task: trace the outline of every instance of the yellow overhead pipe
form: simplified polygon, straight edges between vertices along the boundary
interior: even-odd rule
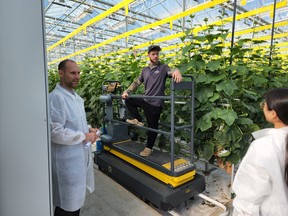
[[[143,48],[144,48],[152,44],[155,44],[167,41],[173,39],[178,38],[184,36],[184,33],[182,32],[180,33],[179,33],[171,35],[156,39],[152,41],[141,44],[133,47],[133,50],[137,50]],[[119,54],[128,52],[132,49],[127,48],[129,49],[124,49],[119,51],[106,54],[92,58],[91,59],[91,60],[95,60],[99,58],[102,58],[110,56],[114,54]]]
[[[219,0],[215,1],[216,0],[212,1],[206,2],[191,8],[185,11],[172,16],[161,20],[133,30],[121,34],[113,38],[107,40],[95,45],[79,51],[53,61],[48,63],[49,65],[60,61],[80,54],[105,45],[118,40],[129,36],[143,31],[166,23],[170,23],[174,20],[180,19],[191,14],[198,12],[205,9],[210,8],[222,3],[229,1],[230,0]]]
[[[288,37],[288,31],[287,33],[283,33],[277,34],[274,35],[274,39],[279,38]],[[271,35],[267,36],[263,36],[256,38],[251,39],[253,40],[270,40],[271,39]]]
[[[282,42],[280,43],[275,43],[276,48],[277,47],[284,46],[288,46],[288,42]],[[263,44],[265,45],[261,44],[263,45],[255,45],[258,47],[268,47],[266,48],[270,47],[270,43],[269,45]],[[232,45],[230,43],[226,43],[222,45],[225,47],[228,47]],[[255,38],[254,40],[259,40],[259,38]]]
[[[279,43],[275,43],[276,48],[277,47],[288,46],[288,42],[283,42]],[[266,47],[270,47],[270,45],[263,45]]]
[[[155,40],[151,42],[144,43],[140,45],[133,47],[133,50],[135,50],[143,48],[150,45],[151,44],[155,44],[170,40],[177,38],[183,37],[184,33],[182,32],[180,33],[179,33],[163,37]],[[269,11],[273,9],[273,5],[269,5],[240,14],[236,15],[236,20],[242,19],[248,17]],[[198,26],[192,30],[194,34],[195,34],[202,30],[206,29],[210,25],[221,25],[221,23],[226,22],[232,21],[232,17],[228,17],[228,18],[210,23],[208,25],[202,26],[203,27]],[[97,60],[97,59],[106,57],[114,54],[121,53],[125,53],[129,51],[131,49],[124,49],[119,51],[111,53],[112,54],[105,54],[99,57],[92,58],[91,60]],[[287,0],[283,1],[276,4],[276,8],[279,8],[287,6]],[[252,40],[267,40],[271,38],[271,36],[265,36],[263,37],[255,38]],[[283,33],[281,34],[277,34],[273,37],[276,38],[288,36],[288,33]]]
[[[237,20],[243,19],[249,17],[256,15],[258,15],[265,12],[273,10],[274,6],[273,5],[269,5],[267,6],[266,6],[249,11],[241,14],[237,14],[235,18]],[[199,26],[195,27],[192,31],[193,34],[197,34],[200,31],[202,31],[208,28],[209,26],[214,25],[220,25],[226,22],[231,22],[233,21],[233,17],[231,16],[227,18],[224,18],[226,19],[216,21],[204,26]],[[284,1],[276,3],[276,7],[277,9],[280,8],[287,6],[287,0],[284,0]]]
[[[243,6],[247,4],[247,0],[241,0],[240,3],[241,6]]]
[[[128,12],[128,4],[136,0],[124,0],[122,1],[113,7],[105,11],[97,16],[86,22],[78,28],[51,46],[46,49],[49,51],[56,47],[62,43],[63,43],[69,39],[83,30],[85,32],[86,32],[86,28],[94,23],[99,21],[105,18],[111,14],[115,12],[124,7],[125,7],[125,13],[127,16]]]
[[[270,28],[271,30],[272,24],[268,24],[268,25],[261,26],[250,29],[247,29],[235,32],[235,36],[240,35],[256,32],[265,30]],[[288,25],[288,20],[284,20],[286,21],[283,21],[275,23],[274,27],[276,28],[277,27],[284,26]],[[231,34],[230,32],[229,36]]]
[[[262,13],[272,10],[274,6],[273,5],[270,5],[266,6],[256,9],[240,14],[236,15],[236,20],[242,19],[248,17]],[[146,43],[133,47],[133,49],[140,49],[150,45],[150,44],[154,44],[166,41],[173,39],[179,38],[184,36],[184,33],[182,32],[180,33],[179,33],[163,37],[155,40],[151,42]],[[195,27],[192,31],[195,35],[196,34],[200,31],[204,30],[204,29],[208,28],[209,25],[220,25],[224,22],[227,22],[232,21],[233,17],[228,17],[228,18],[210,23],[207,25],[201,27],[199,26]],[[287,0],[283,1],[276,4],[276,8],[279,8],[287,6]],[[123,49],[123,50],[116,52],[111,53],[111,55],[113,54],[120,53],[124,53],[129,51],[129,49]],[[96,57],[94,58],[91,59],[94,60],[99,59]],[[109,57],[109,54],[105,54],[103,57],[108,55]],[[278,33],[279,37],[282,37],[279,35]],[[284,33],[287,34],[288,36],[288,33]],[[275,37],[276,39],[276,34]],[[263,39],[258,39],[261,40]]]
[[[151,44],[158,43],[182,37],[185,35],[182,31],[181,33],[179,33],[163,37],[155,40],[151,42],[149,42],[133,47],[133,49],[139,49],[150,45]],[[250,11],[240,14],[236,15],[236,20],[242,19],[248,17],[265,12],[273,9],[273,7],[272,5],[268,5],[261,8],[260,8]],[[221,25],[221,23],[226,22],[232,21],[232,17],[228,17],[228,18],[210,23],[207,25],[200,27],[198,26],[192,30],[194,34],[196,34],[200,31],[205,29],[210,25]],[[287,6],[287,0],[283,0],[285,1],[279,2],[276,4],[276,8],[279,8]],[[131,49],[126,49],[113,53],[111,53],[111,55],[117,53],[124,53],[129,51]],[[56,60],[48,64],[51,64],[57,61],[58,60]],[[109,54],[105,54],[103,57],[108,55],[109,57]],[[96,57],[95,60],[99,58],[97,57]],[[282,37],[278,34],[279,36],[277,37]],[[277,36],[277,35],[275,35],[275,39]],[[257,39],[252,39],[255,40]],[[263,39],[258,39],[261,40]]]
[[[167,41],[167,37],[163,37],[150,42],[145,43],[137,46],[133,47],[133,50],[136,50],[150,45],[151,44],[156,44],[160,42]],[[94,58],[91,58],[91,60],[96,60],[104,58],[115,54],[125,53],[131,50],[129,49],[124,49],[119,51],[107,54],[101,55],[103,56],[98,56]],[[180,48],[184,46],[184,43],[180,43],[182,44],[172,45],[161,49],[164,51],[167,50],[170,50],[174,48]],[[288,36],[287,33],[283,33],[285,34],[275,34],[274,37],[275,38],[286,36]],[[288,42],[283,42],[281,43],[275,45],[277,46],[283,46],[288,45]],[[174,54],[167,54],[169,55],[165,55],[165,57],[171,57],[176,55]],[[225,43],[224,46],[227,47],[228,47],[232,45],[229,43]],[[259,47],[268,47],[271,45],[259,45]],[[258,37],[260,38],[255,38],[252,40],[262,40],[262,37]],[[168,36],[169,37],[173,35]],[[180,36],[178,35],[177,35],[178,37]]]
[[[174,50],[180,48],[184,46],[184,43],[179,44],[173,45],[172,45],[165,47],[162,48],[163,52],[164,51]],[[130,50],[128,49],[123,49],[125,50],[120,50],[122,51],[107,54],[93,58],[90,59],[92,60],[96,60],[104,58],[110,56],[108,55],[116,54],[120,52],[127,52]],[[173,57],[177,55],[176,54],[174,51],[173,53],[165,54],[165,58]],[[288,42],[283,42],[275,45],[278,47],[279,46],[288,46]],[[281,48],[277,51],[287,51],[287,49],[285,48]],[[227,43],[223,45],[225,46],[228,47],[232,44]],[[262,45],[258,47],[268,47],[271,45]],[[224,55],[229,53],[228,50],[224,52]],[[111,62],[116,62],[117,60],[117,59],[115,60],[111,60]],[[189,44],[191,43],[186,43]]]
[[[281,52],[287,52],[288,50],[287,48],[280,48],[276,51]]]
[[[103,58],[105,58],[114,54],[119,54],[124,52],[125,53],[129,51],[129,49],[125,49],[120,51],[112,53],[111,53],[96,57],[92,58],[90,58],[90,60],[95,61],[95,60],[99,60]],[[160,48],[163,50],[161,51],[168,51],[174,49],[172,50],[180,48],[184,46],[184,43],[180,44],[174,45],[172,45],[165,47]],[[166,54],[165,57],[169,56],[171,54]],[[115,60],[111,60],[110,62],[115,62]]]
[[[278,56],[280,56],[282,58],[287,58],[288,61],[288,54],[278,54]]]

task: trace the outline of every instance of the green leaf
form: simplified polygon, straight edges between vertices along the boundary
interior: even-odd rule
[[[207,77],[207,83],[217,82],[224,79],[225,77],[226,79],[226,75],[225,74],[221,74],[219,75],[215,73],[216,74],[212,73],[210,73],[206,75]]]
[[[237,164],[238,163],[240,158],[239,157],[237,154],[232,152],[232,153],[227,156],[226,161],[228,161],[232,163],[233,164]]]
[[[260,126],[256,124],[253,124],[249,125],[249,126],[251,130],[252,131],[256,131],[260,129],[259,127]]]
[[[245,108],[247,110],[251,113],[258,113],[259,111],[259,106],[252,105],[244,103],[242,103],[243,109]]]
[[[234,92],[234,91],[238,89],[235,83],[233,83],[235,82],[231,80],[227,80],[222,82],[221,83],[216,85],[216,89],[218,92],[223,91],[224,91],[226,95],[231,96]]]
[[[213,96],[213,89],[212,89],[208,87],[205,87],[207,88],[203,88],[200,92],[197,92],[195,97],[202,103],[203,103],[207,102],[209,98]]]
[[[227,34],[222,34],[221,33],[220,38],[225,39],[228,37],[229,33],[225,33]]]
[[[241,117],[237,119],[237,123],[240,124],[244,125],[247,124],[253,124],[253,121],[249,118],[241,118]]]
[[[238,65],[240,66],[236,66],[236,70],[237,72],[245,74],[246,73],[250,70],[249,69],[247,66],[243,65]]]
[[[263,84],[267,83],[268,80],[266,78],[258,76],[254,76],[253,79],[255,86],[261,86]]]
[[[233,143],[239,141],[241,139],[242,135],[241,131],[236,127],[234,126],[230,127],[229,127],[227,131],[227,140]]]
[[[193,59],[192,58],[190,62],[189,60],[188,67],[196,67],[197,61],[198,60]]]
[[[197,127],[202,131],[202,132],[207,130],[212,127],[212,123],[210,118],[206,118],[205,120],[205,117],[200,119],[196,122]]]
[[[248,97],[246,98],[250,98],[256,101],[258,100],[260,96],[259,95],[259,94],[253,91],[248,90],[244,88],[242,89],[243,91],[243,96]]]
[[[212,156],[214,153],[214,147],[213,143],[209,142],[208,142],[204,144],[203,147],[203,157],[207,160],[209,160]]]
[[[184,55],[191,50],[191,49],[193,45],[191,44],[189,44],[189,45],[182,48],[182,54]]]
[[[197,74],[196,73],[195,78],[197,81],[197,83],[205,83],[207,80],[207,75],[205,74]]]
[[[238,117],[237,114],[234,110],[228,109],[223,109],[217,108],[212,111],[212,117],[215,119],[219,118],[223,120],[230,126],[233,124]]]
[[[222,152],[219,152],[221,153],[217,156],[224,157],[228,157],[226,156],[230,155],[231,152],[227,150],[226,150]]]
[[[242,46],[246,43],[252,41],[251,39],[245,38],[243,39],[241,39],[237,41],[237,44],[240,46]]]
[[[253,40],[252,42],[255,44],[267,43],[267,41],[263,40]]]
[[[211,98],[209,98],[210,103],[211,102],[214,102],[221,97],[220,96],[216,91],[216,94],[215,92]]]
[[[138,61],[134,61],[130,66],[132,71],[139,70],[138,65],[139,62]]]
[[[209,70],[214,71],[218,69],[221,65],[221,61],[219,60],[213,60],[215,61],[211,61],[206,64],[206,66]]]

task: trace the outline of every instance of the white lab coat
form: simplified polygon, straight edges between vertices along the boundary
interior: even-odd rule
[[[91,194],[94,190],[94,179],[92,154],[91,145],[89,148],[85,148],[85,143],[82,141],[86,138],[84,133],[87,133],[89,129],[87,123],[83,100],[77,93],[73,94],[57,84],[56,88],[49,94],[51,120],[50,124],[51,134],[52,175],[53,193],[53,204],[62,208],[67,211],[75,211],[81,208],[84,204],[85,198],[86,186]]]
[[[275,128],[259,130],[253,133],[255,139],[250,146],[236,174],[233,185],[233,189],[236,195],[233,203],[234,209],[233,216],[288,216],[288,191],[284,179],[285,154],[286,144],[286,138],[288,134],[288,127],[276,129]]]

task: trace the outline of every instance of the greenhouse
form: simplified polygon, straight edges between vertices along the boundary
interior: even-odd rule
[[[15,196],[23,215],[63,216],[118,215],[191,215],[202,216],[273,215],[286,216],[288,212],[288,112],[288,0],[44,0],[37,2],[16,0],[18,3],[0,2],[0,25],[3,30],[0,35],[1,57],[0,77],[1,95],[1,129],[0,142],[10,144],[1,148],[1,172],[0,187],[3,191],[0,201],[0,215],[13,216],[19,213],[11,204]],[[12,158],[21,158],[25,173],[19,170],[19,161]],[[17,185],[12,179],[22,180]],[[12,17],[10,10],[15,9]],[[14,131],[20,131],[16,137]]]

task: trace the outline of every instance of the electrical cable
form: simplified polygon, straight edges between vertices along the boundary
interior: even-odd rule
[[[229,210],[228,212],[226,206],[219,202],[210,198],[207,196],[201,193],[198,195],[198,196],[203,199],[210,202],[223,209],[225,211],[219,216],[228,216],[229,212]]]

